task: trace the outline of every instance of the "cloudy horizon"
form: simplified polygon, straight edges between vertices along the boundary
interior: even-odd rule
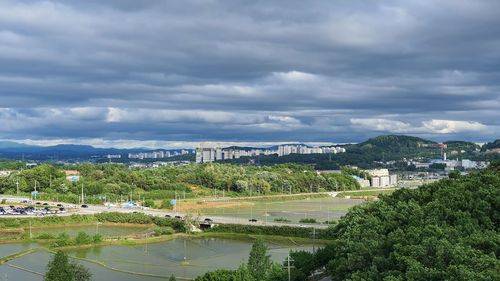
[[[241,143],[336,143],[359,142],[381,134],[407,134],[437,141],[454,140],[489,142],[500,137],[500,2],[493,0],[468,1],[464,0],[294,1],[230,1],[202,0],[173,1],[133,0],[99,1],[58,1],[6,0],[0,3],[0,139],[35,144],[78,143],[106,147],[180,146],[191,147],[198,142]]]

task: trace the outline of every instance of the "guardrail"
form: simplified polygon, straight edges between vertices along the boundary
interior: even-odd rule
[[[18,202],[18,201],[20,202],[24,200],[30,200],[30,198],[28,197],[23,196],[7,195],[0,195],[0,200],[4,200],[4,199],[8,201]]]

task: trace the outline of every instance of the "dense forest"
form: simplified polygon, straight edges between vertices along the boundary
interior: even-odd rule
[[[175,192],[191,197],[199,195],[210,194],[215,190],[224,191],[228,195],[250,195],[280,193],[292,193],[360,189],[359,184],[349,175],[352,170],[339,174],[332,173],[324,174],[319,174],[309,166],[292,164],[259,167],[253,166],[243,166],[213,163],[200,165],[196,164],[181,166],[168,166],[146,169],[131,169],[124,165],[118,164],[93,164],[71,165],[62,167],[46,164],[23,170],[4,177],[0,177],[0,193],[11,193],[16,192],[17,182],[21,192],[32,192],[36,181],[38,191],[50,194],[66,195],[71,195],[76,202],[83,186],[86,196],[96,196],[102,199],[105,194],[109,199],[121,195],[138,194],[145,194],[151,199],[159,199],[172,198]],[[67,181],[64,170],[78,170],[80,174],[80,180],[76,182]]]
[[[498,139],[494,141],[486,144],[481,148],[483,152],[484,151],[490,150],[492,149],[496,149],[500,148],[500,139]]]
[[[295,253],[304,262],[298,270],[301,274],[309,275],[313,269],[325,266],[333,280],[492,280],[500,280],[500,262],[498,258],[500,254],[500,164],[492,164],[489,169],[476,174],[452,178],[423,186],[414,190],[403,189],[382,197],[380,201],[356,206],[333,228],[333,238],[336,242],[314,255],[303,253]]]

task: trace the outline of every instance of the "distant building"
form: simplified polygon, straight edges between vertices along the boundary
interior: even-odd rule
[[[120,159],[121,157],[121,155],[117,154],[108,154],[107,157],[109,159]]]
[[[141,159],[139,160],[146,159],[159,159],[168,158],[173,156],[180,155],[188,154],[191,152],[188,150],[181,150],[180,152],[176,151],[171,152],[171,151],[158,150],[156,151],[147,152],[135,153],[129,153],[128,156],[129,159]]]
[[[7,170],[0,170],[0,177],[3,177],[8,176],[13,173],[13,171]]]
[[[65,171],[66,180],[70,181],[71,182],[76,182],[80,180],[80,172],[76,170],[65,170],[64,173]]]
[[[370,170],[366,170],[366,171],[370,176],[375,177],[389,176],[389,170],[387,169],[374,169]]]
[[[292,154],[307,154],[342,153],[346,151],[345,148],[332,146],[320,147],[312,147],[300,144],[295,145],[281,145],[275,150],[268,148],[253,148],[249,149],[234,147],[220,148],[222,147],[205,147],[201,146],[196,149],[196,162],[201,163],[214,162],[212,161],[237,159],[242,157],[246,157],[264,155],[271,155],[276,154],[281,157]]]
[[[371,177],[371,187],[394,187],[398,185],[398,178],[396,174],[390,175],[390,174],[388,169],[374,169],[372,170],[367,170]]]

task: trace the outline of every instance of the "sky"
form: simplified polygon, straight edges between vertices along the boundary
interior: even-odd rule
[[[38,144],[83,143],[99,146],[190,146],[203,141],[259,143],[296,142],[358,142],[381,134],[407,134],[439,141],[459,139],[485,143],[500,138],[500,0],[401,0],[245,1],[185,0],[181,1],[127,0],[46,1],[0,0],[0,139]]]

